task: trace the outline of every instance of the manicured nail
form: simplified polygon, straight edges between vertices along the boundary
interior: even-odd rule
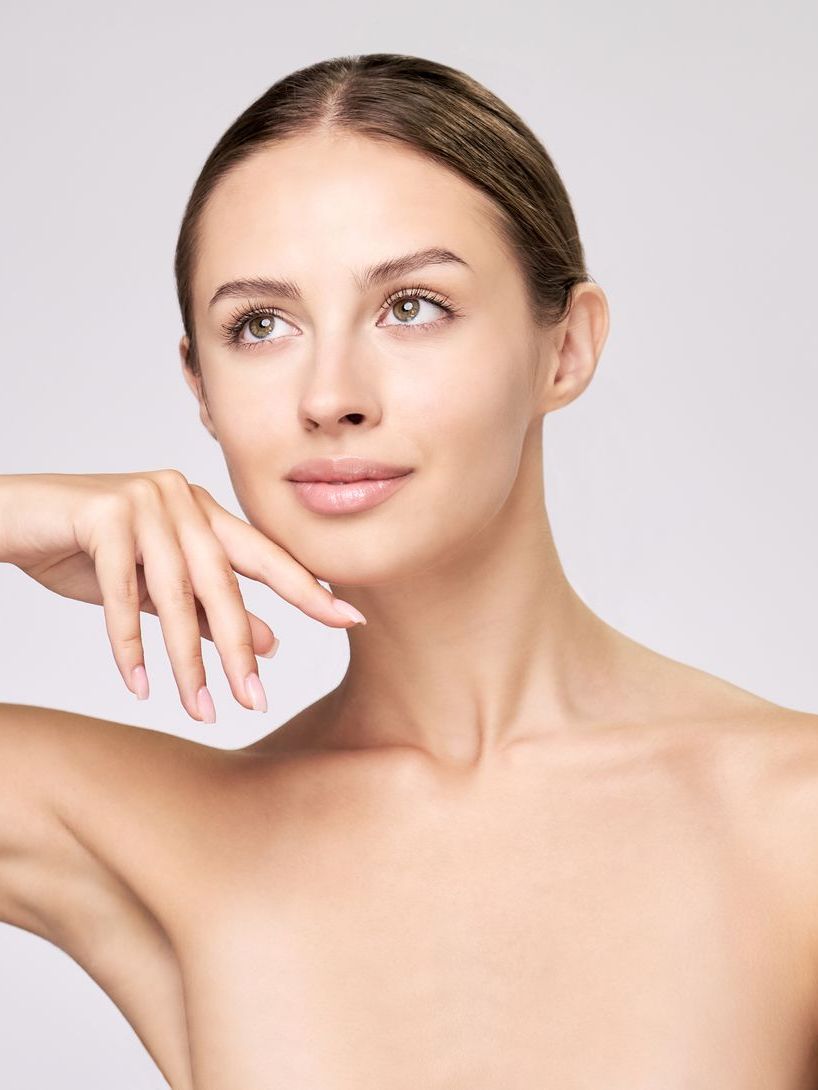
[[[212,698],[206,686],[202,686],[197,693],[197,709],[202,721],[208,723],[216,723],[216,713]]]
[[[267,652],[263,653],[259,653],[260,657],[264,657],[269,659],[274,657],[278,650],[280,645],[280,640],[276,637],[274,637],[274,642],[272,648]]]
[[[245,690],[248,697],[252,703],[253,710],[267,712],[267,705],[266,696],[261,682],[257,673],[250,673],[245,680]]]
[[[333,598],[333,606],[338,613],[346,619],[352,620],[357,623],[367,623],[365,618],[356,608],[346,601],[335,598]]]
[[[140,664],[133,668],[131,675],[133,690],[138,700],[146,700],[149,696],[149,685],[145,667]]]

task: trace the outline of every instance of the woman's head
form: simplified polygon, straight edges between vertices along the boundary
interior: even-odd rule
[[[200,402],[202,420],[222,447],[237,496],[247,518],[323,579],[339,585],[380,583],[430,566],[484,529],[514,495],[525,456],[536,457],[542,414],[573,399],[589,382],[608,329],[604,294],[589,278],[569,198],[545,149],[517,115],[468,75],[432,61],[390,53],[322,61],[279,80],[232,124],[207,159],[188,202],[177,245],[176,276],[185,333],[181,346],[186,377]],[[357,515],[317,515],[302,507],[285,475],[296,462],[343,454],[414,467],[411,479],[389,501]],[[400,270],[389,261],[431,250],[421,265]]]

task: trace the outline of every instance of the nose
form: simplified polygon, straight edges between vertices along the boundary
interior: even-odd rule
[[[328,432],[335,430],[332,426],[333,417],[329,414],[325,414],[324,419],[318,419],[314,416],[309,417],[307,421],[307,426],[312,430],[319,428]],[[337,427],[346,423],[355,425],[359,425],[363,423],[365,418],[363,413],[357,412],[342,414],[335,422]]]
[[[374,414],[365,412],[359,409],[351,410],[342,409],[340,400],[330,400],[325,396],[320,399],[313,398],[303,403],[301,416],[307,430],[313,430],[320,429],[332,434],[336,433],[341,427],[352,425],[359,426],[372,419]],[[356,399],[356,403],[360,403],[360,399]]]
[[[320,428],[330,434],[337,434],[342,427],[372,425],[379,417],[380,413],[377,396],[371,374],[364,361],[353,362],[351,353],[337,346],[333,353],[326,350],[314,357],[308,383],[302,392],[299,408],[299,415],[305,428],[312,431]]]

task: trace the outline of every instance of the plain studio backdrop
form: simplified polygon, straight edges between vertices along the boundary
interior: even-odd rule
[[[228,124],[276,79],[297,68],[336,55],[385,51],[420,55],[464,69],[506,100],[536,132],[553,158],[573,201],[591,275],[606,290],[611,310],[610,335],[593,382],[575,403],[544,418],[546,496],[557,545],[569,581],[600,616],[642,643],[791,708],[818,712],[816,438],[818,399],[816,292],[818,145],[816,138],[818,11],[813,3],[538,3],[525,6],[302,3],[296,5],[172,3],[123,7],[100,3],[8,5],[0,29],[0,109],[2,116],[0,473],[119,472],[176,467],[240,516],[219,449],[201,425],[176,354],[181,329],[172,276],[173,251],[184,204],[205,157]],[[239,577],[245,601],[282,639],[277,658],[258,662],[271,709],[263,718],[234,702],[213,644],[202,643],[218,724],[197,726],[180,705],[157,617],[142,615],[151,699],[141,704],[126,690],[114,663],[101,608],[60,598],[7,564],[0,567],[0,701],[55,707],[135,724],[234,749],[260,736],[336,685],[346,668],[346,636],[307,617],[260,583]],[[119,1011],[90,977],[61,950],[16,928],[0,925],[0,1084],[20,1090],[45,1087],[162,1090],[167,1084]]]

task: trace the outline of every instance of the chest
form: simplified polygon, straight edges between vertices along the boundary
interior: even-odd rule
[[[389,801],[373,810],[338,813],[331,836],[307,826],[284,847],[260,840],[232,861],[215,859],[207,924],[192,928],[181,951],[198,1090],[263,1090],[275,1084],[329,1090],[377,1086],[395,1090],[529,1090],[535,1086],[673,1089],[717,1085],[727,1090],[801,1090],[806,1062],[808,1009],[797,947],[787,928],[786,912],[754,858],[707,810],[690,805],[681,794],[651,791],[640,799],[577,793],[540,800],[510,798],[493,807],[440,803],[412,808]]]

